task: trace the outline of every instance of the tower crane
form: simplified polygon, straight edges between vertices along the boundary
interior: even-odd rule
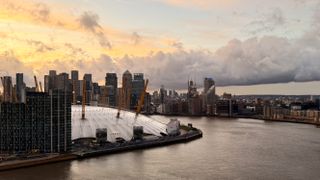
[[[43,93],[43,89],[41,81],[40,80],[39,84],[40,89],[39,87],[41,93],[42,91]]]
[[[140,99],[138,102],[138,107],[137,105],[135,120],[141,112],[142,107],[144,103],[144,99],[146,92],[149,81],[147,78],[146,80],[143,91],[141,92]]]
[[[35,89],[36,87],[35,91],[38,92],[39,92],[39,87],[37,79],[36,75],[35,77],[34,75],[35,87],[36,85]]]

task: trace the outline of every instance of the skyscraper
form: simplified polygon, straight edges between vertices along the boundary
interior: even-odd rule
[[[16,73],[16,93],[17,101],[21,103],[25,102],[25,84],[23,78],[23,73]]]
[[[207,92],[213,85],[215,85],[215,83],[213,79],[211,78],[206,78],[208,77],[204,78],[204,93],[208,93]]]
[[[216,107],[215,108],[216,100],[215,83],[213,79],[211,78],[204,78],[204,85],[203,108],[205,111],[207,115],[214,115]]]
[[[84,79],[86,83],[86,88],[85,86],[86,92],[86,103],[89,104],[90,104],[90,103],[92,99],[92,88],[93,90],[92,81],[92,74],[85,74],[84,77]]]
[[[123,73],[122,82],[122,90],[123,94],[122,98],[124,103],[123,102],[123,107],[127,109],[130,109],[131,102],[132,88],[132,75],[128,70]]]
[[[69,74],[65,73],[59,73],[61,74],[57,75],[56,79],[56,83],[53,89],[55,89],[67,91],[71,93],[72,89],[72,85],[70,80],[69,79]]]
[[[44,78],[44,86],[45,92],[49,92],[49,90],[52,90],[56,88],[57,84],[57,74],[55,70],[50,70],[49,73],[49,75],[45,75]]]
[[[131,108],[134,108],[138,103],[139,98],[140,100],[140,96],[142,92],[144,89],[145,80],[144,79],[144,74],[142,73],[134,73],[134,77],[132,83],[132,97]]]
[[[71,73],[71,79],[74,80],[78,80],[79,78],[79,72],[76,70],[72,70]]]
[[[105,81],[105,85],[110,88],[112,88],[112,91],[106,91],[110,93],[108,94],[107,94],[109,102],[109,105],[114,106],[118,105],[117,104],[116,98],[117,96],[117,92],[116,94],[118,86],[117,77],[116,73],[106,73]]]
[[[71,73],[71,81],[72,85],[73,99],[73,103],[77,103],[76,102],[81,100],[80,93],[80,88],[79,73],[77,70],[72,70]]]
[[[8,76],[4,76],[3,79],[3,87],[4,85],[3,92],[3,101],[6,102],[12,102],[13,100],[13,90],[12,81],[12,77]]]

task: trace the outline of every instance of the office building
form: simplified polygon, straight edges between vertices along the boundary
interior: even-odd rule
[[[4,76],[3,79],[3,101],[6,102],[12,102],[13,100],[13,92],[12,77],[8,76]]]
[[[117,104],[117,94],[116,94],[118,86],[117,74],[115,73],[107,73],[105,79],[105,85],[109,87],[109,88],[111,87],[113,88],[112,92],[114,93],[109,93],[108,96],[109,101],[109,105],[114,106],[118,105]]]
[[[90,104],[90,103],[92,99],[92,92],[93,88],[92,81],[92,74],[85,74],[84,77],[85,82],[86,96],[86,104]]]
[[[122,95],[123,103],[123,108],[128,109],[130,109],[131,102],[132,90],[132,75],[128,70],[124,72],[122,79],[122,91],[123,97]]]
[[[76,103],[81,101],[80,90],[79,72],[76,70],[72,70],[71,73],[71,79],[72,87],[73,99],[73,103],[76,104]]]
[[[211,78],[206,78],[208,77],[204,78],[204,93],[208,93],[207,92],[211,87],[215,85],[215,83],[213,79]]]
[[[17,102],[21,103],[25,102],[25,85],[23,77],[23,73],[17,73],[16,76],[16,94]]]
[[[135,108],[138,104],[138,102],[140,99],[141,93],[143,92],[145,83],[144,77],[143,73],[135,73],[133,77],[132,84],[132,93],[131,108]]]

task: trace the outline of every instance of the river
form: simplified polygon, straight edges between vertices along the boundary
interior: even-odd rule
[[[39,166],[3,172],[0,172],[0,179],[9,180],[21,179],[26,180],[32,179],[47,180],[53,179],[70,180],[138,179],[255,179],[320,179],[320,128],[311,125],[276,122],[267,122],[258,120],[244,119],[230,119],[199,117],[194,118],[184,117],[177,117],[184,123],[191,123],[196,127],[201,129],[204,134],[203,138],[183,144],[179,144],[163,147],[144,150],[139,150],[87,159]],[[156,116],[152,116],[155,120],[166,122],[169,117]]]

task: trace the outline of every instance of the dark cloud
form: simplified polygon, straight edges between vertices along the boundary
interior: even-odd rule
[[[139,44],[142,40],[142,38],[137,32],[133,32],[131,38],[132,41],[134,45],[135,45]]]
[[[85,12],[80,16],[80,20],[79,20],[81,25],[86,29],[91,30],[89,31],[95,32],[98,30],[96,29],[100,29],[103,28],[99,25],[98,21],[99,19],[98,15],[91,12]]]
[[[51,47],[40,41],[34,40],[26,40],[26,41],[29,45],[37,47],[36,48],[36,52],[40,53],[43,52],[52,51],[55,49]]]
[[[128,68],[133,72],[144,72],[151,80],[151,86],[158,87],[163,84],[171,88],[181,89],[186,87],[186,82],[189,76],[198,77],[198,81],[205,77],[213,77],[219,85],[225,86],[230,85],[248,85],[276,83],[297,82],[316,81],[320,80],[320,72],[318,69],[320,66],[320,32],[315,30],[296,40],[292,40],[271,36],[265,36],[261,38],[251,38],[244,41],[236,40],[232,40],[225,46],[214,52],[202,50],[194,51],[177,51],[173,53],[167,53],[159,52],[146,57],[127,57],[116,60],[122,63],[121,72]],[[131,65],[125,66],[126,62]]]
[[[82,27],[87,30],[93,33],[97,38],[99,42],[99,43],[102,47],[106,47],[110,49],[112,48],[111,44],[106,36],[102,27],[98,22],[99,20],[99,16],[96,14],[92,12],[87,12],[89,11],[85,12],[80,16],[79,22],[81,26]]]
[[[175,48],[179,50],[183,50],[184,49],[183,44],[182,42],[178,41],[173,41],[170,45]]]

